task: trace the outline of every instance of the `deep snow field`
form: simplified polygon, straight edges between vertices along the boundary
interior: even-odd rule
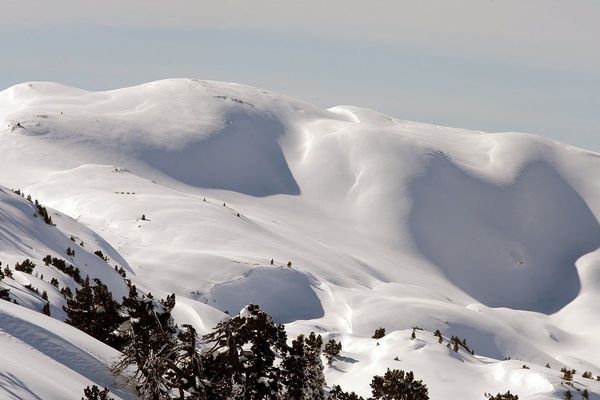
[[[84,241],[70,261],[86,274],[103,280],[119,299],[127,290],[114,265],[122,266],[137,286],[158,296],[177,294],[176,322],[192,323],[201,334],[248,303],[256,303],[286,325],[290,336],[314,331],[343,342],[342,358],[326,369],[327,382],[368,396],[371,377],[391,368],[410,370],[429,387],[430,399],[483,399],[484,392],[517,393],[522,400],[562,399],[568,387],[580,399],[576,389],[588,388],[591,399],[600,399],[600,381],[581,378],[584,370],[600,376],[600,190],[600,155],[532,135],[516,133],[484,133],[400,120],[366,109],[346,105],[324,109],[269,91],[231,83],[178,79],[104,92],[89,92],[53,83],[26,83],[0,91],[0,260],[5,266],[30,258],[45,275],[45,281],[20,272],[2,282],[21,305],[0,302],[0,399],[79,399],[86,385],[111,386],[110,366],[118,352],[59,321],[65,319],[61,293],[47,282],[56,275],[42,266],[45,254],[64,256],[64,248]],[[55,228],[34,217],[35,206],[9,190],[19,189],[50,208]],[[476,354],[452,351],[432,336],[438,328],[446,339],[454,335],[465,339]],[[53,319],[38,312],[45,302],[23,286],[30,284],[48,292]],[[562,366],[577,369],[574,388],[560,382]],[[114,398],[135,399],[131,391],[110,387]],[[385,326],[388,335],[379,340],[371,339],[374,329]],[[109,257],[108,265],[92,253],[97,249]],[[416,340],[409,340],[413,327],[420,327]]]

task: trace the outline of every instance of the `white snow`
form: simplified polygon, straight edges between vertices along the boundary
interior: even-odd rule
[[[559,369],[564,365],[577,369],[576,387],[600,393],[600,382],[580,378],[586,369],[600,376],[600,252],[600,155],[531,135],[516,133],[486,134],[401,120],[359,107],[339,106],[326,110],[262,89],[229,83],[176,79],[105,92],[89,92],[51,83],[31,82],[0,91],[0,186],[18,188],[56,210],[57,230],[32,217],[26,203],[7,192],[0,199],[0,260],[11,264],[29,257],[38,261],[46,254],[63,254],[72,233],[86,241],[85,252],[75,248],[79,262],[118,291],[122,281],[111,270],[115,263],[125,268],[137,286],[161,296],[175,291],[177,297],[176,318],[206,332],[226,315],[220,311],[237,312],[244,304],[256,302],[287,324],[290,334],[314,331],[343,342],[342,358],[327,370],[328,382],[368,395],[370,378],[389,367],[412,371],[429,386],[432,399],[480,399],[484,392],[513,392],[525,400],[563,398]],[[431,332],[438,329],[446,336],[465,337],[475,356],[438,344]],[[80,393],[89,378],[102,384],[102,374],[72,380],[68,393]],[[1,363],[8,373],[22,380],[26,366]],[[97,248],[108,254],[111,268],[92,254]],[[389,334],[378,342],[370,337],[382,325]],[[65,399],[64,393],[34,394],[46,399]],[[2,339],[2,351],[17,352],[12,342]],[[409,338],[413,326],[424,328],[413,342]],[[7,393],[19,386],[13,381],[0,386]],[[49,364],[41,364],[36,374],[41,377]],[[71,369],[67,359],[51,359]],[[40,304],[23,299],[23,303],[35,309]],[[22,321],[35,312],[23,309]],[[23,390],[22,398],[37,398]]]

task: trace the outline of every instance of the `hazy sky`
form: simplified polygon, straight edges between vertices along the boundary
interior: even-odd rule
[[[101,90],[133,85],[162,78],[183,77],[241,82],[281,92],[327,107],[339,104],[351,104],[373,108],[400,118],[489,131],[528,131],[600,152],[600,0],[417,0],[363,1],[347,0],[295,1],[227,0],[204,1],[114,0],[93,1],[81,0],[0,0],[0,89],[25,81],[50,80],[94,90]]]

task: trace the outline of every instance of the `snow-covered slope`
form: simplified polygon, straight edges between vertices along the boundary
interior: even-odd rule
[[[10,290],[9,296],[16,304],[0,300],[0,399],[55,399],[80,398],[83,388],[94,384],[112,387],[113,380],[110,369],[118,354],[114,349],[59,321],[66,318],[61,306],[66,303],[59,289],[69,287],[74,293],[77,286],[73,279],[53,266],[45,264],[42,260],[47,254],[79,269],[82,277],[99,278],[108,285],[116,296],[123,296],[126,292],[126,286],[121,276],[105,261],[92,252],[99,250],[110,257],[110,262],[130,271],[129,266],[114,249],[99,236],[69,217],[49,209],[54,226],[44,222],[35,204],[0,186],[0,259],[3,268],[10,267],[12,274],[12,279],[7,276],[0,283],[0,288]],[[16,271],[14,265],[28,259],[35,264],[32,274]],[[130,392],[113,387],[113,392],[117,398],[135,398]],[[42,314],[41,310],[48,300],[53,319]],[[75,249],[75,255],[69,257],[66,253],[67,248]],[[58,288],[49,283],[55,278]],[[47,301],[42,298],[43,291],[47,293]]]
[[[117,250],[109,253],[110,261],[130,269],[135,285],[162,294],[175,291],[178,301],[175,316],[205,332],[226,314],[256,301],[295,333],[314,331],[343,340],[344,358],[327,370],[328,380],[366,395],[371,376],[389,367],[412,370],[429,385],[431,398],[483,398],[483,393],[510,390],[525,399],[562,398],[559,367],[567,366],[600,375],[600,240],[600,156],[532,135],[511,133],[489,134],[398,120],[361,107],[341,106],[325,110],[269,91],[236,84],[177,79],[106,92],[88,92],[51,83],[25,83],[0,92],[0,185],[21,190],[66,215],[93,229]],[[476,356],[451,351],[430,334],[438,328],[446,338],[455,335],[466,339]],[[579,378],[576,386],[600,393],[600,382]],[[390,334],[378,342],[369,338],[380,325]],[[409,340],[411,327],[421,327],[416,341]],[[66,242],[55,242],[52,252],[62,251]],[[97,239],[96,246],[110,250]]]

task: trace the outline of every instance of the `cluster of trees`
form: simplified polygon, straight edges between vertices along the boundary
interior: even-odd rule
[[[23,261],[23,262],[15,264],[15,270],[30,274],[32,274],[33,271],[36,265],[35,263],[28,259],[27,259]]]
[[[51,217],[48,212],[46,208],[39,203],[37,199],[33,202],[31,195],[27,195],[25,198],[24,192],[23,192],[19,189],[15,190],[13,190],[14,193],[22,197],[27,199],[29,202],[34,203],[36,207],[38,212],[36,216],[38,215],[41,216],[45,223],[50,224],[48,225],[54,226],[54,224]]]
[[[83,282],[80,269],[71,265],[67,265],[65,260],[54,257],[50,255],[46,255],[42,260],[46,266],[52,265],[62,272],[71,277],[77,283],[81,285]]]
[[[122,355],[112,369],[115,374],[127,377],[127,383],[134,383],[141,398],[151,400],[197,400],[226,398],[243,400],[264,399],[291,400],[362,399],[354,393],[347,393],[335,386],[328,394],[323,369],[322,354],[331,364],[341,350],[341,343],[331,340],[324,345],[322,337],[314,333],[298,336],[289,344],[284,326],[273,321],[271,317],[256,305],[248,305],[239,314],[221,322],[209,333],[199,338],[192,326],[177,327],[170,315],[175,303],[175,295],[170,295],[163,299],[156,299],[150,294],[143,294],[133,285],[121,304],[116,301],[102,282],[86,279],[64,308],[68,318],[66,322],[120,350]],[[412,372],[388,370],[385,375],[372,378],[373,399],[428,399],[428,389],[421,381],[415,380]],[[86,396],[95,394],[108,396],[97,388],[87,388]]]

